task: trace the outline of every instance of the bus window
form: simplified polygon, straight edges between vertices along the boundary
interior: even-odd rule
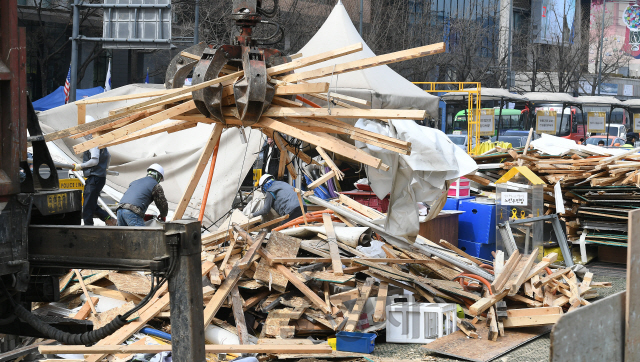
[[[560,118],[558,123],[556,136],[562,137],[570,135],[571,125],[571,114],[569,113],[564,113]]]

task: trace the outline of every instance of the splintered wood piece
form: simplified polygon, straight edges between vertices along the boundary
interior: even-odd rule
[[[155,354],[171,351],[172,346],[170,344],[158,345],[110,345],[95,345],[90,347],[74,345],[42,345],[38,347],[41,354],[80,354],[89,355],[85,360],[92,361],[96,361],[101,360],[106,354],[127,353],[127,354],[134,353]],[[282,353],[303,354],[331,354],[333,350],[328,344],[308,345],[274,344],[252,345],[221,345],[205,344],[205,352],[214,354],[225,353],[241,354],[244,353],[259,353],[278,354]]]
[[[459,319],[457,323],[458,328],[464,333],[471,338],[477,339],[479,336],[476,331],[477,330],[475,326],[471,323],[468,321],[463,319]]]
[[[516,270],[520,270],[519,271],[515,278],[508,281],[507,287],[511,289],[509,295],[515,295],[519,290],[532,267],[536,260],[539,251],[536,247],[532,252],[526,259],[523,257]]]
[[[74,269],[74,272],[77,278],[78,278],[78,282],[83,291],[84,294],[87,299],[87,303],[88,303],[94,315],[98,315],[91,297],[90,296],[85,285],[83,278],[78,269]]]
[[[178,220],[182,218],[197,186],[204,171],[213,153],[216,146],[219,142],[223,129],[223,125],[219,124],[216,124],[213,129],[201,154],[198,162],[186,187],[175,211],[175,214],[172,220]],[[214,168],[214,165],[209,166]]]
[[[541,273],[550,265],[557,260],[558,254],[556,253],[551,253],[549,254],[543,258],[543,260],[534,266],[529,273],[529,275],[525,278],[525,282],[531,279],[535,276],[540,274]]]
[[[374,322],[380,322],[385,321],[386,317],[385,309],[387,297],[388,289],[388,283],[385,282],[381,282],[378,290],[378,294],[373,319]]]
[[[204,311],[204,326],[207,327],[232,290],[244,272],[249,266],[252,259],[257,250],[261,245],[267,233],[261,233],[251,245],[244,256],[234,266],[209,302]]]
[[[243,308],[243,302],[241,297],[237,286],[234,286],[231,291],[229,298],[231,299],[232,308],[237,330],[238,334],[239,342],[242,345],[249,344],[249,336],[245,320]]]
[[[564,269],[562,269],[558,270],[552,274],[545,277],[538,282],[534,283],[534,287],[539,288],[546,285],[547,284],[553,280],[561,278],[563,275],[568,273],[572,270],[568,268]]]
[[[501,292],[501,293],[482,298],[469,307],[469,312],[471,316],[476,316],[480,314],[509,294],[509,290],[505,290]]]
[[[339,180],[343,180],[344,174],[337,166],[333,161],[331,158],[325,151],[322,147],[318,146],[316,149],[321,157],[326,162],[328,167],[333,171]]]
[[[278,177],[281,178],[284,174],[284,166],[288,169],[290,174],[293,179],[297,178],[297,173],[294,166],[291,161],[287,150],[285,146],[286,143],[279,134],[273,132],[273,138],[277,146],[280,151],[280,155],[281,155],[278,173]],[[282,175],[280,170],[282,167]]]
[[[99,302],[99,298],[95,297],[91,297],[90,300],[91,300],[91,304],[87,301],[76,314],[72,317],[73,319],[82,320],[86,319],[88,317],[91,310],[91,306],[93,305],[94,306]]]
[[[354,305],[352,309],[347,316],[348,320],[344,328],[345,331],[350,332],[354,331],[358,322],[364,306],[371,292],[374,281],[374,278],[367,278],[361,289],[360,294]]]
[[[513,254],[509,258],[504,267],[502,272],[496,277],[491,285],[491,291],[495,294],[501,291],[511,276],[519,261],[521,256],[518,250],[515,250]]]
[[[323,213],[322,215],[326,234],[327,235],[331,258],[332,260],[332,267],[334,275],[340,276],[344,274],[340,257],[339,250],[334,230],[333,223],[331,217],[328,213]]]
[[[492,341],[496,342],[499,334],[499,330],[497,324],[497,319],[495,313],[494,307],[492,306],[491,306],[487,315],[489,326],[489,328],[488,339]]]
[[[276,269],[283,275],[301,292],[308,298],[310,299],[313,304],[325,313],[330,314],[331,311],[320,297],[302,282],[298,277],[293,274],[289,268],[281,264],[276,265]]]
[[[386,54],[335,65],[320,68],[308,71],[283,76],[280,80],[288,82],[297,82],[303,80],[307,80],[325,77],[326,76],[336,75],[352,71],[366,69],[372,67],[388,64],[444,52],[445,48],[444,42],[425,46]]]
[[[280,292],[284,292],[288,284],[288,279],[277,270],[274,265],[269,264],[269,260],[278,257],[295,257],[299,251],[301,243],[300,239],[277,232],[273,232],[263,252],[262,250],[257,251],[268,258],[263,257],[259,262],[253,278],[263,283],[271,285],[271,288]]]

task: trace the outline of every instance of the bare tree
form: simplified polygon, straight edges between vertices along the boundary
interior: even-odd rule
[[[27,51],[35,56],[41,77],[40,88],[42,96],[49,94],[46,83],[50,76],[60,80],[55,82],[63,84],[67,72],[55,72],[51,75],[49,65],[67,57],[66,52],[70,53],[70,39],[72,24],[72,11],[68,0],[29,0],[25,6],[19,6],[20,16],[23,21],[31,21],[30,29],[27,33]],[[96,8],[81,11],[80,26],[85,35],[101,34],[102,17]],[[91,47],[89,54],[79,65],[78,77],[77,82],[81,81],[90,63],[103,54],[104,50],[99,42],[92,45],[84,44]],[[86,1],[90,3],[99,1]],[[58,26],[52,25],[61,24]]]

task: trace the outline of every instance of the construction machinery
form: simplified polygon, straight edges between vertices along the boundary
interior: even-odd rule
[[[243,70],[244,74],[236,80],[215,84],[193,92],[193,99],[198,110],[204,115],[226,124],[221,107],[229,103],[225,101],[226,97],[234,96],[238,116],[244,128],[256,123],[262,114],[270,105],[276,90],[268,81],[267,68],[291,61],[290,57],[284,55],[277,49],[264,48],[260,46],[274,44],[281,40],[284,34],[282,28],[274,22],[261,19],[273,17],[276,13],[278,2],[276,0],[272,9],[268,10],[262,9],[262,0],[234,0],[231,17],[235,21],[238,32],[233,45],[222,45],[215,47],[201,43],[186,49],[174,57],[167,70],[165,85],[167,89],[182,87],[187,76],[193,71],[192,84],[195,85],[218,78],[220,74],[227,74]],[[252,35],[257,24],[265,24],[276,28],[269,37],[256,38]]]
[[[174,360],[205,362],[204,323],[202,309],[202,295],[200,222],[181,220],[164,224],[157,228],[81,226],[81,190],[59,190],[56,168],[43,138],[37,117],[27,96],[26,85],[26,29],[18,27],[17,4],[15,0],[0,0],[0,137],[2,141],[0,145],[0,333],[16,335],[51,338],[66,344],[93,344],[114,333],[128,322],[128,317],[137,311],[142,312],[159,300],[156,292],[168,289],[170,300],[171,320],[173,336],[172,349]],[[60,294],[59,277],[71,269],[133,270],[150,272],[153,280],[150,292],[138,305],[101,328],[94,331],[91,323],[63,318],[40,318],[30,312],[32,302],[50,302],[58,300]],[[27,141],[33,146],[33,169],[27,159]],[[14,350],[0,355],[0,361],[19,357]]]

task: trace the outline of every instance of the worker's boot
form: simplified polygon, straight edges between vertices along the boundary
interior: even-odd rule
[[[109,218],[105,220],[105,224],[108,226],[117,226],[117,221],[113,218],[109,217],[111,218]]]

